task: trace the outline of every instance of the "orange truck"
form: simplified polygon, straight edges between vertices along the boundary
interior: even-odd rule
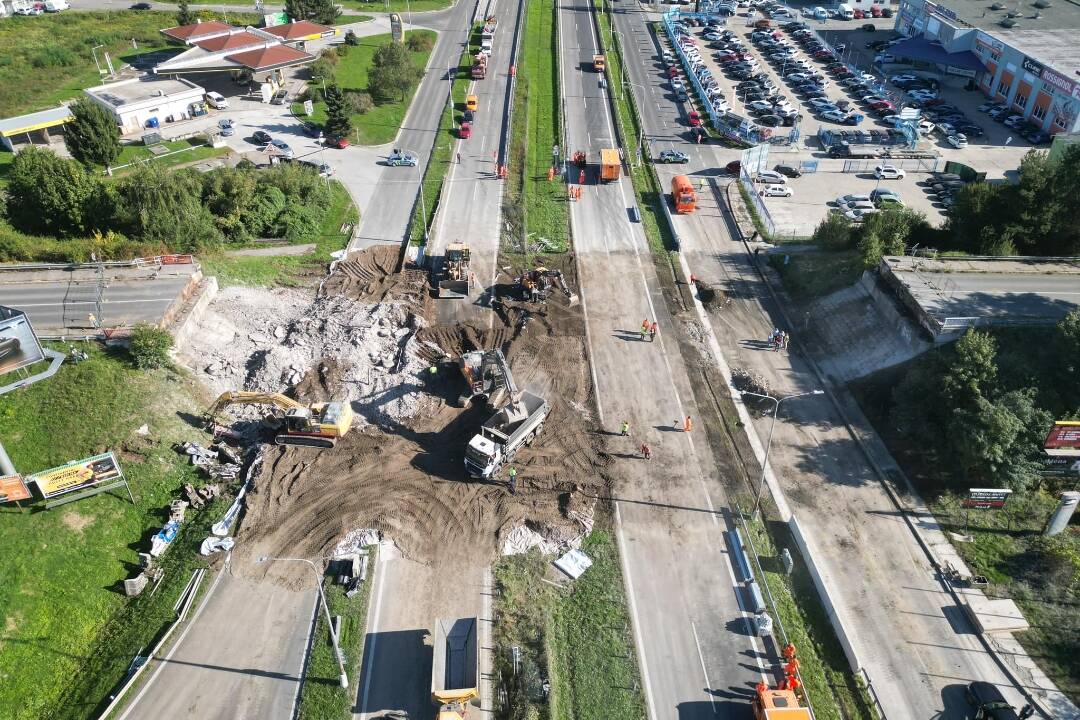
[[[618,180],[621,174],[621,160],[618,149],[601,149],[600,153],[601,167],[601,181],[606,182]]]
[[[486,76],[488,60],[487,54],[483,53],[478,53],[474,58],[473,64],[471,68],[471,77],[474,79],[484,79]]]
[[[752,702],[752,707],[754,720],[814,720],[809,708],[802,707],[796,694],[792,691],[769,688],[762,683],[757,689]]]
[[[696,208],[696,193],[690,180],[686,175],[675,175],[671,181],[671,192],[673,205],[676,213],[681,214],[693,213]]]
[[[593,56],[593,65],[594,71],[600,73],[604,72],[606,65],[606,61],[605,56],[601,54],[598,54]]]

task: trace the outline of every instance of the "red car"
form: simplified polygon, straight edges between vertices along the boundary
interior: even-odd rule
[[[325,139],[324,143],[327,147],[331,147],[339,149],[344,149],[348,147],[350,143],[347,137],[329,137]]]
[[[853,18],[857,20],[858,19],[864,19],[865,15],[864,11],[860,9],[854,9],[853,14]]]
[[[702,125],[702,121],[700,113],[696,111],[690,111],[688,118],[689,125],[692,127],[698,127]]]
[[[814,53],[813,57],[817,59],[824,60],[829,60],[834,59],[834,55],[831,51],[822,49]]]
[[[878,18],[882,17],[882,10],[881,6],[877,5],[872,5],[870,9],[873,18]]]
[[[459,131],[458,133],[460,139],[467,139],[471,137],[471,123],[467,122],[462,122],[459,127]]]
[[[675,78],[678,74],[678,68],[673,65],[668,70],[668,78]]]

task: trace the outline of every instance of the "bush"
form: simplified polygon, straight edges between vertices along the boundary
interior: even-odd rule
[[[57,46],[52,46],[44,48],[31,59],[31,64],[36,68],[67,67],[75,66],[78,62],[77,56],[72,52],[65,48]]]
[[[345,96],[346,102],[349,109],[353,114],[365,114],[374,108],[374,102],[372,97],[369,93],[361,91],[346,91]]]
[[[310,206],[297,203],[289,203],[278,219],[278,226],[281,232],[281,237],[294,244],[317,241],[321,228],[321,214]]]
[[[139,324],[134,327],[131,336],[129,350],[135,365],[141,369],[151,369],[165,367],[170,364],[169,352],[173,344],[173,337],[166,331],[156,326],[145,324]]]
[[[812,237],[815,243],[828,250],[842,250],[849,249],[853,245],[855,240],[852,223],[840,213],[830,212],[827,216],[816,228]]]
[[[409,34],[405,44],[411,52],[420,52],[427,51],[433,48],[434,42],[432,38],[426,34],[418,34],[414,32]]]
[[[353,30],[350,29],[344,36],[344,41],[346,45],[351,46],[356,46],[360,44],[360,39]]]

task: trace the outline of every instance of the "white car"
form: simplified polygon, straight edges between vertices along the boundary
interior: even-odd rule
[[[903,179],[906,175],[905,170],[889,165],[880,165],[875,168],[875,175],[879,180],[884,179]]]
[[[772,104],[763,100],[751,101],[747,106],[748,110],[759,112],[771,112],[773,108]]]
[[[898,74],[890,77],[889,81],[893,83],[904,82],[913,82],[919,79],[912,74]]]
[[[671,86],[673,90],[684,90],[684,85],[680,77],[676,77],[671,79]]]
[[[205,96],[207,103],[212,107],[220,110],[229,108],[229,102],[220,94],[213,91],[208,91]]]
[[[833,105],[828,99],[822,98],[810,98],[804,103],[815,109],[828,108]]]
[[[947,141],[949,144],[958,149],[962,149],[968,147],[968,141],[965,135],[961,133],[947,136]]]
[[[871,207],[870,208],[856,209],[846,209],[842,211],[843,216],[856,223],[862,222],[870,215],[879,211],[875,208]]]
[[[874,61],[875,64],[879,64],[890,63],[896,62],[896,57],[890,53],[882,53],[875,56]]]
[[[924,135],[928,135],[936,129],[936,125],[932,122],[928,120],[921,120],[918,125],[918,130],[920,134]]]
[[[861,194],[849,194],[836,198],[835,203],[839,206],[844,207],[856,203],[863,202],[872,204],[869,195]]]
[[[821,113],[820,117],[825,120],[837,123],[843,123],[847,119],[848,115],[838,109],[829,109]]]
[[[764,197],[791,197],[793,194],[793,189],[785,185],[769,185],[762,189],[760,194]]]
[[[786,185],[786,180],[785,176],[777,172],[769,170],[762,170],[757,173],[756,180],[757,182],[768,183],[772,185]]]

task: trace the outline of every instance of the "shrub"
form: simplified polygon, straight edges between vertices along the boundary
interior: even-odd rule
[[[344,41],[346,45],[353,46],[358,46],[360,43],[360,38],[354,31],[350,29],[344,36]]]
[[[321,228],[321,218],[320,213],[310,206],[297,203],[289,203],[278,219],[278,224],[281,231],[281,237],[294,244],[317,241]]]
[[[427,51],[433,48],[434,43],[431,37],[426,34],[419,34],[414,32],[410,33],[406,41],[406,45],[411,52],[418,52]]]
[[[842,250],[850,248],[854,242],[853,224],[841,214],[830,212],[827,216],[816,228],[812,237],[815,243],[819,244],[822,248],[830,250]]]
[[[147,324],[139,324],[134,327],[131,336],[129,350],[135,365],[141,369],[151,369],[163,367],[170,365],[169,352],[173,344],[173,338],[168,332],[161,328]]]
[[[354,114],[365,114],[374,108],[374,102],[372,97],[369,93],[361,91],[346,91],[345,95],[347,104],[350,110]]]

